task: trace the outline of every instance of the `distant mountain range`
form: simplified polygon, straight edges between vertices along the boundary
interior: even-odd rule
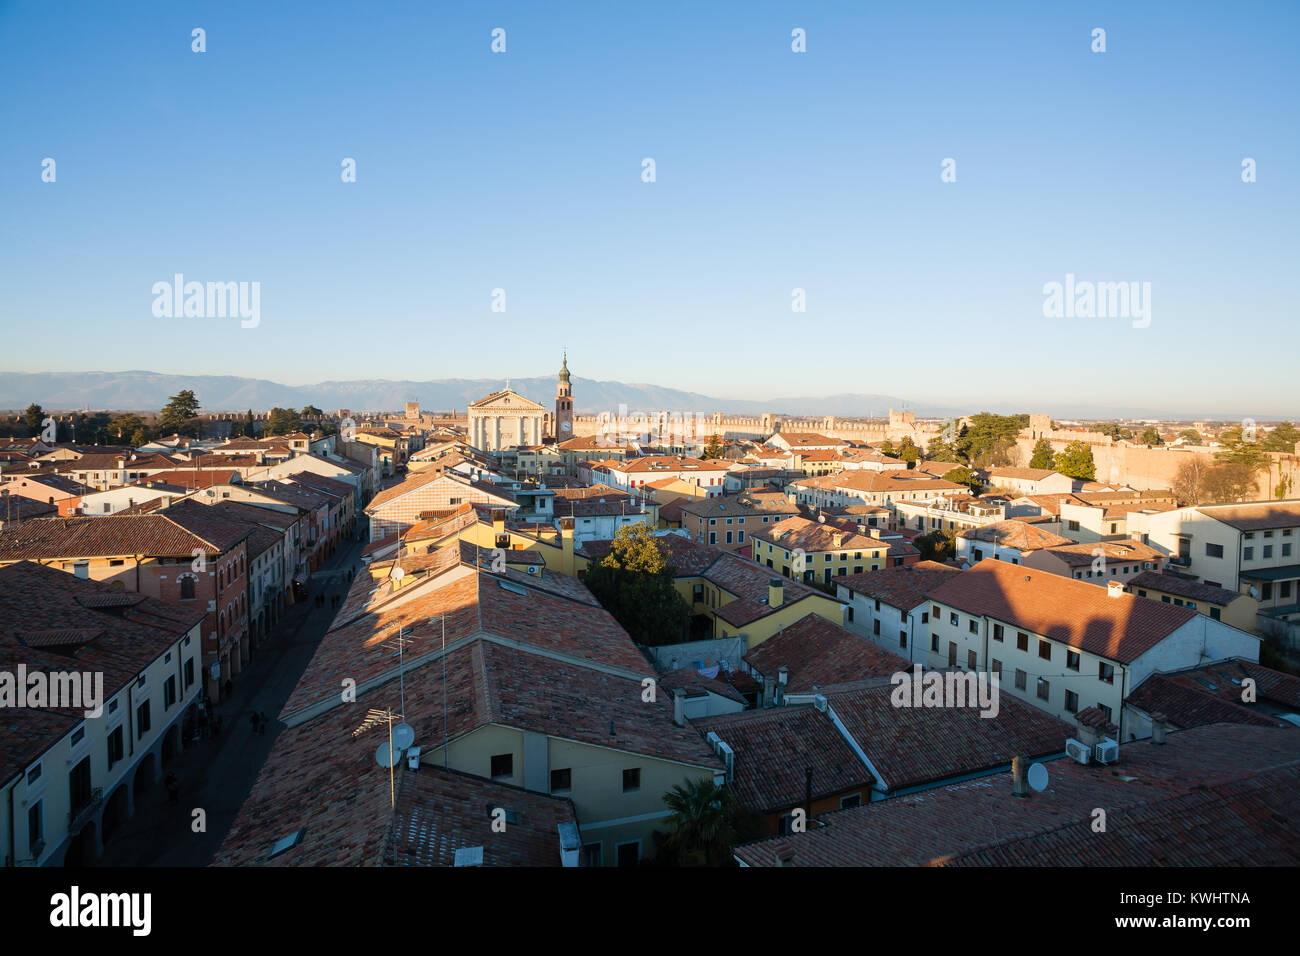
[[[205,412],[267,410],[275,406],[298,408],[311,404],[331,413],[342,407],[353,411],[400,411],[407,401],[419,401],[424,411],[463,410],[469,403],[503,388],[502,379],[447,379],[423,381],[360,380],[323,382],[304,386],[290,386],[263,379],[205,375],[175,375],[135,370],[118,372],[0,372],[0,409],[22,410],[34,402],[51,411],[73,410],[148,411],[160,409],[177,391],[194,389]],[[817,397],[785,397],[757,401],[722,398],[650,384],[572,378],[576,408],[580,415],[627,407],[628,412],[669,411],[708,414],[759,415],[770,412],[780,415],[854,417],[886,417],[890,409],[914,411],[919,418],[959,416],[983,410],[1001,413],[1045,413],[1060,418],[1102,420],[1135,418],[1237,421],[1248,415],[1264,423],[1270,418],[1259,410],[1235,412],[1222,409],[1190,408],[1177,411],[1138,405],[1078,405],[1035,395],[1017,403],[989,402],[972,395],[972,405],[957,406],[876,394],[843,393]],[[553,375],[510,380],[514,390],[550,408],[553,404],[557,379]],[[1295,411],[1274,416],[1299,418]]]
[[[449,379],[425,381],[396,381],[384,380],[328,381],[306,386],[290,386],[263,379],[201,375],[171,375],[148,371],[0,373],[0,408],[22,409],[34,402],[49,410],[156,410],[182,389],[193,389],[206,412],[268,409],[275,406],[299,408],[310,403],[330,413],[342,407],[355,411],[400,411],[407,401],[419,401],[424,411],[463,410],[470,403],[504,387],[501,379]],[[817,398],[791,398],[762,401],[733,400],[649,384],[594,380],[576,377],[571,380],[578,414],[617,410],[623,404],[629,412],[666,410],[684,413],[758,415],[768,412],[791,415],[886,416],[889,410],[909,408],[921,416],[957,414],[961,411],[936,405],[914,406],[899,397],[863,394],[843,394]],[[555,376],[510,379],[511,387],[524,396],[550,407],[555,399]]]

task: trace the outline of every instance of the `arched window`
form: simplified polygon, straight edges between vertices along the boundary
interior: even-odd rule
[[[187,575],[180,578],[180,594],[181,600],[193,600],[196,596],[196,581],[193,576]]]

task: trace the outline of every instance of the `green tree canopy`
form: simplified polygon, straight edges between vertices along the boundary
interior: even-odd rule
[[[1187,444],[1194,445],[1201,445],[1202,441],[1200,433],[1193,429],[1186,429],[1180,433],[1179,437]]]
[[[1035,444],[1030,462],[1028,467],[1036,469],[1054,469],[1054,452],[1049,439],[1041,438]]]
[[[269,413],[266,430],[268,435],[286,435],[299,431],[301,427],[301,419],[296,409],[275,407]]]
[[[158,426],[161,434],[166,435],[174,433],[185,435],[196,436],[199,430],[198,413],[201,406],[194,392],[186,388],[171,398],[168,404],[161,410]]]
[[[1062,452],[1056,454],[1054,461],[1055,470],[1070,477],[1086,481],[1095,480],[1096,473],[1094,459],[1090,446],[1081,441],[1075,441],[1068,444]]]
[[[585,582],[596,598],[637,643],[651,646],[680,642],[689,627],[691,611],[675,588],[673,568],[668,564],[665,548],[645,525],[637,524],[619,529],[606,556],[588,570]]]
[[[722,457],[724,449],[720,435],[715,433],[710,438],[703,451],[702,456],[704,460],[719,459]]]
[[[41,405],[33,403],[24,412],[22,417],[24,423],[31,431],[33,435],[39,434],[43,427],[43,422],[46,417],[46,414]]]
[[[732,788],[708,779],[692,779],[677,785],[663,795],[664,806],[670,811],[671,830],[665,835],[656,831],[656,841],[661,845],[655,862],[670,865],[735,866],[731,850],[734,845],[767,835],[761,814],[743,806]]]
[[[1294,453],[1296,444],[1300,442],[1300,431],[1292,422],[1283,422],[1271,430],[1265,435],[1261,444],[1264,451],[1271,451],[1289,453]]]
[[[1147,428],[1142,432],[1139,440],[1144,444],[1151,445],[1158,445],[1163,444],[1163,440],[1158,429],[1152,426]]]

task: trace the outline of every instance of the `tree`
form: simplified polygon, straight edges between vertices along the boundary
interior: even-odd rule
[[[1145,429],[1142,433],[1139,440],[1144,444],[1149,445],[1159,445],[1163,443],[1159,430],[1153,426]]]
[[[199,430],[198,413],[201,406],[194,392],[187,389],[181,391],[170,399],[168,404],[161,410],[158,426],[161,434],[184,434],[197,436]]]
[[[675,588],[673,568],[667,562],[667,549],[645,525],[626,525],[617,532],[608,554],[589,569],[584,582],[596,598],[637,643],[653,646],[680,642],[689,627],[691,611]]]
[[[910,436],[906,436],[900,444],[897,457],[907,463],[909,469],[913,468],[920,455],[920,451],[913,441]]]
[[[297,432],[301,429],[301,420],[297,411],[291,408],[287,409],[276,407],[270,411],[266,427],[267,435],[285,435]]]
[[[253,413],[250,407],[247,412],[243,427],[243,433],[245,437],[252,438],[256,438],[256,428]]]
[[[1118,422],[1107,422],[1095,426],[1096,431],[1107,436],[1116,441],[1132,438],[1132,433],[1129,429],[1122,427]]]
[[[1300,431],[1292,422],[1283,422],[1268,432],[1261,443],[1264,451],[1274,451],[1294,454],[1296,443],[1300,443]]]
[[[107,444],[110,429],[112,422],[111,416],[104,412],[97,412],[84,417],[78,426],[82,433],[81,438],[82,443],[93,444]]]
[[[721,437],[716,433],[711,436],[705,447],[702,456],[704,460],[720,459],[723,454],[723,447]]]
[[[1202,445],[1202,440],[1200,435],[1195,429],[1186,429],[1180,433],[1179,437],[1183,440],[1185,444],[1194,445]]]
[[[978,494],[982,486],[977,476],[968,467],[961,466],[950,470],[944,474],[943,480],[965,485],[970,488],[972,494]]]
[[[1095,464],[1090,446],[1081,441],[1075,441],[1068,444],[1064,451],[1056,454],[1054,461],[1055,470],[1067,476],[1081,480],[1090,481],[1095,480]]]
[[[32,403],[24,412],[22,417],[24,423],[31,431],[33,435],[39,434],[43,427],[44,420],[47,416],[42,407],[38,404]]]
[[[1184,506],[1201,504],[1207,502],[1205,486],[1207,473],[1214,467],[1212,460],[1207,455],[1193,454],[1180,464],[1170,486],[1179,503]]]
[[[956,546],[955,535],[947,533],[941,530],[935,530],[923,535],[919,536],[912,541],[920,553],[921,560],[943,562],[956,557]]]
[[[124,413],[113,418],[109,427],[110,434],[119,442],[129,442],[136,432],[145,428],[145,423],[139,416],[129,413]]]
[[[1006,416],[985,412],[971,416],[969,426],[963,430],[958,440],[958,450],[963,453],[962,460],[984,468],[1009,463],[1009,450],[1015,443],[1016,438],[1029,422],[1029,416],[1025,414]]]
[[[1054,465],[1054,452],[1049,439],[1042,438],[1037,441],[1028,467],[1035,469],[1052,469]]]
[[[1239,465],[1246,469],[1252,476],[1250,484],[1254,487],[1254,473],[1267,468],[1270,460],[1262,448],[1257,436],[1240,427],[1235,427],[1222,431],[1217,439],[1221,449],[1214,454],[1217,463],[1231,465]],[[1223,473],[1218,476],[1220,491],[1230,492],[1234,486],[1234,479],[1232,473]],[[1231,498],[1223,500],[1242,500]]]
[[[324,412],[318,407],[309,404],[301,409],[300,416],[303,419],[309,419],[314,421],[318,421],[324,417]]]
[[[894,457],[895,455],[895,450],[892,442],[890,439],[886,438],[878,447],[880,453],[887,456]]]
[[[656,832],[656,841],[661,846],[655,862],[671,865],[735,866],[731,846],[766,835],[762,815],[743,806],[731,788],[708,779],[695,779],[673,786],[663,797],[663,803],[670,812],[671,829],[666,835]]]
[[[1258,470],[1244,464],[1236,463],[1224,463],[1211,468],[1207,473],[1204,484],[1205,502],[1210,503],[1231,503],[1252,500],[1256,497],[1257,491],[1256,475]]]
[[[946,421],[939,436],[932,440],[927,447],[926,456],[930,461],[963,461],[964,459],[957,446],[963,430],[956,419]]]

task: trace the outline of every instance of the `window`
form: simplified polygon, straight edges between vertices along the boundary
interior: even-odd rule
[[[622,788],[623,792],[631,792],[639,790],[641,781],[640,774],[640,768],[629,768],[622,771]]]
[[[907,648],[907,635],[905,631],[900,630],[899,635],[899,648]]]
[[[1042,659],[1050,661],[1052,656],[1051,651],[1051,646],[1050,642],[1040,639],[1038,649],[1038,656]]]
[[[973,650],[968,650],[968,656],[967,665],[970,670],[977,670],[977,653]]]
[[[28,810],[28,843],[31,851],[34,855],[43,849],[43,801],[38,801]]]
[[[950,616],[950,624],[956,627],[959,623],[959,618],[957,613],[951,611]]]
[[[118,762],[122,760],[124,755],[123,727],[120,724],[109,733],[107,740],[108,754],[108,765],[110,769]]]
[[[1046,701],[1050,699],[1050,682],[1043,678],[1039,678],[1037,682],[1037,697],[1042,700]]]
[[[1099,662],[1099,679],[1104,682],[1112,685],[1114,681],[1114,669],[1112,665],[1105,662]]]
[[[83,724],[71,735],[70,742],[70,746],[74,748],[84,741],[85,735],[85,728]]]
[[[955,666],[957,661],[957,646],[954,642],[949,642],[948,649],[948,662],[949,666]]]
[[[599,867],[603,865],[603,844],[599,842],[584,844],[582,848],[582,865],[590,867]]]
[[[928,623],[929,619],[929,612],[923,610],[922,615],[922,623]]]
[[[553,791],[566,791],[571,789],[571,768],[552,770],[550,776],[550,789]]]
[[[168,677],[164,683],[164,710],[168,709],[174,705],[177,697],[175,683],[176,679],[174,675]]]
[[[28,788],[42,777],[43,769],[42,764],[38,763],[28,770],[26,780]]]
[[[1243,553],[1243,560],[1248,561],[1253,560],[1254,556],[1254,547],[1245,547]]]
[[[1027,686],[1027,675],[1025,671],[1018,669],[1015,672],[1015,687],[1019,690],[1025,690]]]
[[[873,634],[877,636],[880,634],[880,623],[879,619],[873,620]]]
[[[1262,558],[1267,559],[1272,558],[1273,554],[1273,545],[1265,545],[1262,549]]]
[[[513,753],[492,755],[490,765],[490,774],[492,778],[496,778],[513,776]]]
[[[993,639],[999,642],[1003,642],[1004,629],[1002,625],[995,624],[993,628]]]
[[[137,708],[136,714],[137,726],[137,739],[142,738],[150,729],[150,716],[151,712],[150,707],[150,701],[146,700],[141,703]]]
[[[1028,652],[1028,635],[1023,632],[1017,632],[1017,650]]]
[[[1065,693],[1065,710],[1070,713],[1076,713],[1078,709],[1078,698],[1077,693],[1067,690]]]
[[[994,658],[991,662],[991,672],[1001,677],[1002,672],[1002,662]]]
[[[195,679],[194,672],[194,658],[188,658],[185,662],[183,668],[184,687],[187,689],[193,684]]]
[[[1098,702],[1097,706],[1104,714],[1108,721],[1112,718],[1112,710],[1108,705]]]
[[[1220,608],[1215,607],[1210,607],[1210,617],[1214,620],[1220,620],[1221,616]]]
[[[196,596],[196,584],[195,579],[191,576],[183,576],[180,581],[180,596],[181,600],[193,600]]]
[[[931,638],[931,651],[937,653],[939,650],[939,644],[940,640],[937,634],[932,633]]]
[[[1066,650],[1066,666],[1068,670],[1080,671],[1080,656],[1078,652]]]
[[[940,609],[937,605],[933,605],[931,612],[936,620],[938,620],[941,613]]]
[[[857,807],[861,805],[861,794],[854,794],[841,798],[840,805],[841,809]]]
[[[1207,543],[1205,547],[1205,552],[1206,556],[1214,558],[1223,558],[1223,546],[1216,544]]]
[[[1075,531],[1080,531],[1080,525],[1078,521],[1074,520],[1068,520],[1068,530]]]

